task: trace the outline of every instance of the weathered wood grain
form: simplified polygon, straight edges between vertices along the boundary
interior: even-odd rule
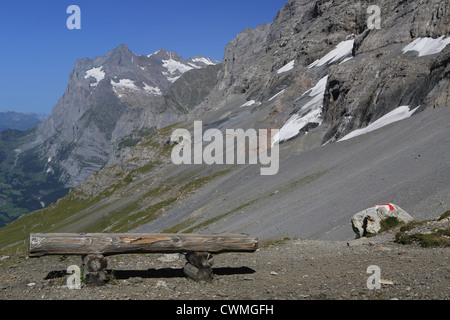
[[[257,250],[259,242],[258,238],[241,234],[135,234],[131,233],[119,234],[103,234],[99,233],[87,234],[63,233],[55,233],[45,234],[37,233],[35,234],[30,234],[29,253],[29,257],[37,257],[49,255],[86,255],[91,254],[107,256],[124,254],[143,253],[178,253],[201,252],[213,253],[236,252],[253,252]]]

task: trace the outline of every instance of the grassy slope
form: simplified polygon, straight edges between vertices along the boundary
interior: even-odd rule
[[[10,255],[27,255],[28,241],[30,233],[71,232],[125,232],[156,219],[164,210],[175,202],[188,196],[211,181],[230,172],[229,169],[217,171],[193,168],[189,171],[183,171],[182,175],[177,174],[171,177],[172,165],[167,165],[167,159],[170,155],[171,147],[164,143],[170,135],[174,126],[159,130],[143,140],[138,146],[144,148],[150,148],[162,159],[166,160],[150,162],[128,171],[123,171],[116,165],[94,174],[93,179],[87,181],[84,186],[78,187],[71,190],[68,195],[44,209],[35,211],[24,215],[15,221],[4,227],[0,228],[0,253]],[[96,185],[97,178],[101,178],[106,175],[112,183],[90,194],[86,192],[86,184]],[[158,178],[161,173],[164,179]]]
[[[29,138],[33,133],[33,129],[27,132],[22,132],[11,130],[0,132],[0,227],[9,223],[25,213],[36,210],[41,208],[41,201],[47,204],[52,203],[68,192],[58,180],[60,170],[55,164],[39,159],[34,148],[24,152],[20,151],[21,144],[26,143]]]

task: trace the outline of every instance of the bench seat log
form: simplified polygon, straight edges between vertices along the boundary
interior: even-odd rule
[[[257,250],[259,241],[258,238],[242,234],[138,234],[134,233],[114,234],[110,234],[94,233],[90,234],[70,233],[52,233],[46,234],[40,233],[30,234],[29,253],[29,257],[39,257],[49,255],[86,255],[91,254],[107,256],[126,254],[161,253],[184,253],[199,252],[214,253],[237,252],[253,252]]]

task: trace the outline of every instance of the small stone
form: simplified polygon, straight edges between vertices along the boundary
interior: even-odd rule
[[[159,280],[156,285],[155,287],[158,288],[160,287],[167,288],[167,283],[165,281]]]

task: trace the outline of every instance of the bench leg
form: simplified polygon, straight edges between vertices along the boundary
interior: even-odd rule
[[[194,252],[196,253],[190,253],[186,254],[187,262],[183,270],[185,275],[196,281],[208,281],[212,280],[213,276],[212,266],[214,262],[213,256],[209,253],[200,253]]]
[[[107,259],[101,255],[96,255],[90,254],[82,257],[83,261],[83,267],[84,273],[83,277],[86,284],[92,286],[102,286],[108,281],[108,277],[106,269],[107,267]]]

